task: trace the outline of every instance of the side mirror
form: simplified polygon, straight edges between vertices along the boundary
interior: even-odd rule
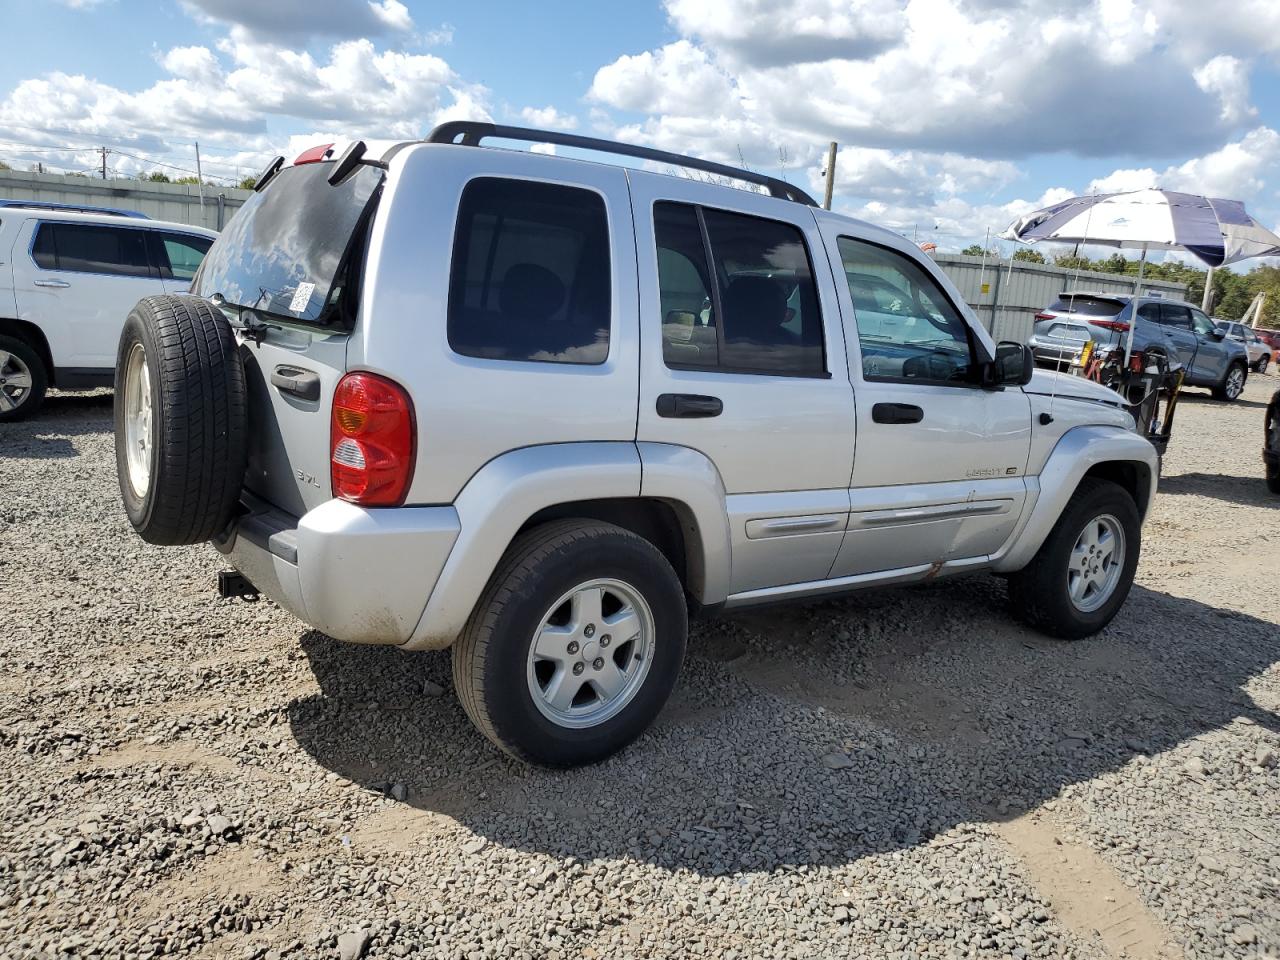
[[[1011,341],[1002,341],[996,345],[995,358],[991,365],[990,383],[994,386],[1016,385],[1022,386],[1030,383],[1035,367],[1034,355],[1028,345]]]
[[[1218,341],[1222,341],[1226,337],[1226,333],[1221,329],[1215,328],[1209,334],[1212,338]]]

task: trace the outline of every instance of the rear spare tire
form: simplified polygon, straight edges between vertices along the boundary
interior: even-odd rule
[[[134,528],[143,539],[158,545],[191,544],[209,540],[222,531],[234,515],[245,469],[247,400],[244,372],[235,337],[226,319],[206,301],[190,296],[145,297],[130,312],[121,335],[116,366],[114,412],[117,471],[124,507]]]

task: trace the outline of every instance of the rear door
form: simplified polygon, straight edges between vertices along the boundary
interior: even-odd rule
[[[121,329],[130,310],[141,298],[164,291],[157,267],[151,262],[146,229],[93,223],[32,220],[15,248],[14,275],[19,316],[45,330],[56,367],[92,370],[113,369]]]
[[[733,549],[731,593],[826,578],[843,536],[854,447],[855,421],[835,289],[812,211],[801,204],[748,193],[719,191],[710,199],[705,185],[690,180],[631,172],[632,197],[638,253],[642,339],[638,440],[678,445],[701,451],[716,465],[726,491]]]
[[[329,461],[331,407],[334,389],[346,370],[347,348],[354,322],[367,220],[374,207],[383,175],[373,167],[362,167],[340,186],[330,186],[325,178],[332,164],[318,163],[286,168],[240,209],[199,266],[191,291],[217,304],[242,331],[241,342],[249,396],[249,452],[245,489],[297,517],[331,498]]]

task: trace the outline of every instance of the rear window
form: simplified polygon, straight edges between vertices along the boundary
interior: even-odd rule
[[[41,223],[32,248],[32,256],[40,267],[47,270],[139,277],[151,277],[152,273],[146,247],[146,233],[141,230],[82,224],[56,223]]]
[[[1085,316],[1106,317],[1111,317],[1120,313],[1124,306],[1124,302],[1110,298],[1084,295],[1059,297],[1047,308],[1051,311],[1063,313],[1073,313]]]
[[[601,195],[582,188],[484,176],[469,182],[460,201],[451,272],[447,328],[449,344],[457,354],[488,359],[586,364],[601,364],[608,358],[611,302],[608,220]]]
[[[325,309],[337,300],[341,269],[382,183],[382,172],[376,167],[360,166],[345,182],[333,187],[327,181],[332,163],[312,163],[283,169],[261,192],[255,193],[233,217],[203,261],[193,283],[193,293],[209,299],[219,294],[229,305],[261,311],[292,320],[313,323],[327,323],[332,313]]]

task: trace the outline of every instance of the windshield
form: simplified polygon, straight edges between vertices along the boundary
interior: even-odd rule
[[[260,192],[253,195],[237,212],[205,258],[193,284],[192,292],[207,299],[219,295],[229,304],[303,322],[326,322],[325,307],[335,299],[334,285],[347,250],[383,178],[380,169],[364,165],[340,185],[330,186],[326,179],[333,166],[327,162],[285,168]]]

